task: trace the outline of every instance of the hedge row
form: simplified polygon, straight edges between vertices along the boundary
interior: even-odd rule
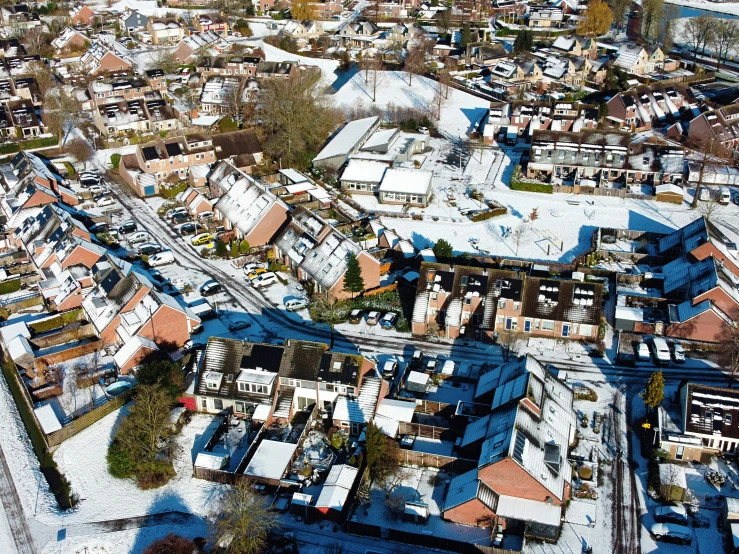
[[[32,323],[29,325],[35,334],[39,334],[56,329],[61,328],[68,324],[78,320],[82,310],[80,309],[76,309],[55,316],[55,317]]]
[[[13,279],[0,282],[0,294],[7,294],[19,291],[21,288],[21,278],[16,278],[18,279]]]
[[[501,208],[497,208],[487,211],[478,213],[470,216],[470,220],[474,222],[482,221],[503,215],[507,214],[507,210],[506,206]]]
[[[43,137],[41,138],[33,139],[16,143],[9,143],[0,145],[0,154],[17,152],[21,150],[29,150],[46,147],[56,146],[59,140],[55,137]]]
[[[553,189],[551,185],[543,183],[526,181],[520,180],[521,167],[520,165],[515,167],[510,182],[510,189],[517,191],[524,191],[542,193],[553,194]]]

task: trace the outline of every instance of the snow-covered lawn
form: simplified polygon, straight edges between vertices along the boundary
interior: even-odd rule
[[[446,482],[452,475],[429,468],[419,468],[401,467],[399,474],[404,477],[402,481],[391,493],[390,497],[400,497],[407,501],[421,502],[428,505],[430,517],[426,526],[402,521],[402,517],[391,514],[387,507],[385,490],[376,484],[372,487],[369,506],[357,508],[355,514],[356,520],[385,528],[392,528],[414,533],[431,533],[435,536],[489,545],[490,531],[485,529],[455,524],[443,521],[440,516],[445,496]]]
[[[166,486],[152,490],[140,490],[132,480],[115,479],[108,472],[106,458],[107,448],[110,443],[121,418],[125,415],[126,407],[124,406],[63,443],[53,454],[60,470],[70,482],[73,490],[81,499],[75,511],[65,516],[65,524],[125,518],[172,511],[180,511],[206,516],[222,486],[211,482],[192,478],[194,454],[203,448],[202,442],[211,435],[213,426],[219,424],[220,419],[209,415],[193,414],[190,424],[184,426],[176,441],[176,453],[173,462],[176,475]]]
[[[508,214],[484,221],[459,223],[432,220],[426,216],[423,221],[383,217],[382,222],[386,228],[396,230],[420,249],[443,238],[451,243],[456,253],[469,252],[488,255],[551,261],[569,262],[590,247],[593,234],[597,227],[602,227],[659,232],[667,232],[685,225],[701,215],[699,211],[690,209],[687,204],[676,205],[644,200],[557,194],[551,195],[512,191],[496,183],[496,188],[487,194],[508,208]],[[737,206],[722,206],[715,220],[719,227],[730,237],[737,235],[729,226],[737,214]],[[514,232],[531,214],[536,207],[538,218],[533,225],[527,225],[523,238],[517,247]],[[580,203],[574,206],[568,200]]]
[[[376,105],[385,109],[390,106],[415,108],[432,113],[432,103],[438,84],[433,80],[423,77],[414,76],[410,87],[405,73],[393,71],[382,72],[382,82],[377,88]],[[488,101],[456,89],[450,89],[449,98],[445,100],[441,119],[438,124],[439,131],[451,138],[465,138],[487,111],[490,103]],[[361,104],[368,106],[372,105],[372,92],[365,81],[363,72],[358,72],[331,97],[335,106],[355,107]]]

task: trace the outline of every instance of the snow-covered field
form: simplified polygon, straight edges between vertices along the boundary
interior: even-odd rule
[[[715,2],[708,0],[666,0],[665,3],[680,6],[702,10],[734,15],[739,15],[739,3],[735,2]]]
[[[377,88],[376,104],[384,108],[393,105],[401,107],[411,107],[432,112],[432,103],[438,84],[433,80],[423,77],[414,76],[409,87],[406,73],[388,71],[383,73],[382,81]],[[449,96],[444,105],[441,119],[438,125],[439,130],[450,138],[465,138],[473,127],[487,111],[490,102],[456,89],[450,89]],[[363,72],[358,72],[332,96],[335,106],[355,107],[362,104],[368,106],[372,105],[372,91],[365,81]]]

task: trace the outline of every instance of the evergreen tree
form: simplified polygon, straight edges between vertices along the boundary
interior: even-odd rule
[[[347,270],[345,275],[344,284],[344,290],[348,292],[352,293],[352,297],[357,293],[362,293],[364,290],[364,282],[359,263],[355,255],[351,254],[348,260]]]
[[[453,249],[450,243],[444,239],[440,239],[434,246],[432,250],[437,259],[448,259],[453,257]]]
[[[471,42],[471,33],[470,29],[469,24],[465,23],[461,30],[459,45],[461,49],[466,49],[467,45]]]
[[[643,399],[645,404],[650,411],[659,406],[664,398],[664,377],[661,370],[651,374],[645,389],[641,396]]]

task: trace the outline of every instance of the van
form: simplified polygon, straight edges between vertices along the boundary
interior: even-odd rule
[[[422,363],[423,356],[423,352],[419,349],[415,349],[412,355],[409,365],[410,369],[417,369],[421,367]]]
[[[397,360],[389,360],[384,362],[382,369],[382,376],[386,379],[390,379],[394,378],[397,370],[398,364]]]
[[[138,247],[138,251],[139,255],[144,256],[151,256],[158,253],[162,252],[162,248],[159,244],[153,243],[145,243]]]
[[[681,544],[690,545],[692,542],[692,538],[689,527],[680,526],[668,523],[654,523],[650,529],[650,534],[658,541],[672,542]]]
[[[148,261],[148,266],[154,267],[174,263],[175,259],[172,250],[165,250],[155,254],[149,256]]]
[[[721,204],[728,205],[731,201],[731,192],[729,188],[727,187],[721,187],[720,189],[719,202]]]
[[[651,342],[652,353],[656,362],[661,365],[665,365],[669,364],[671,357],[669,348],[664,338],[658,337],[654,337]]]

